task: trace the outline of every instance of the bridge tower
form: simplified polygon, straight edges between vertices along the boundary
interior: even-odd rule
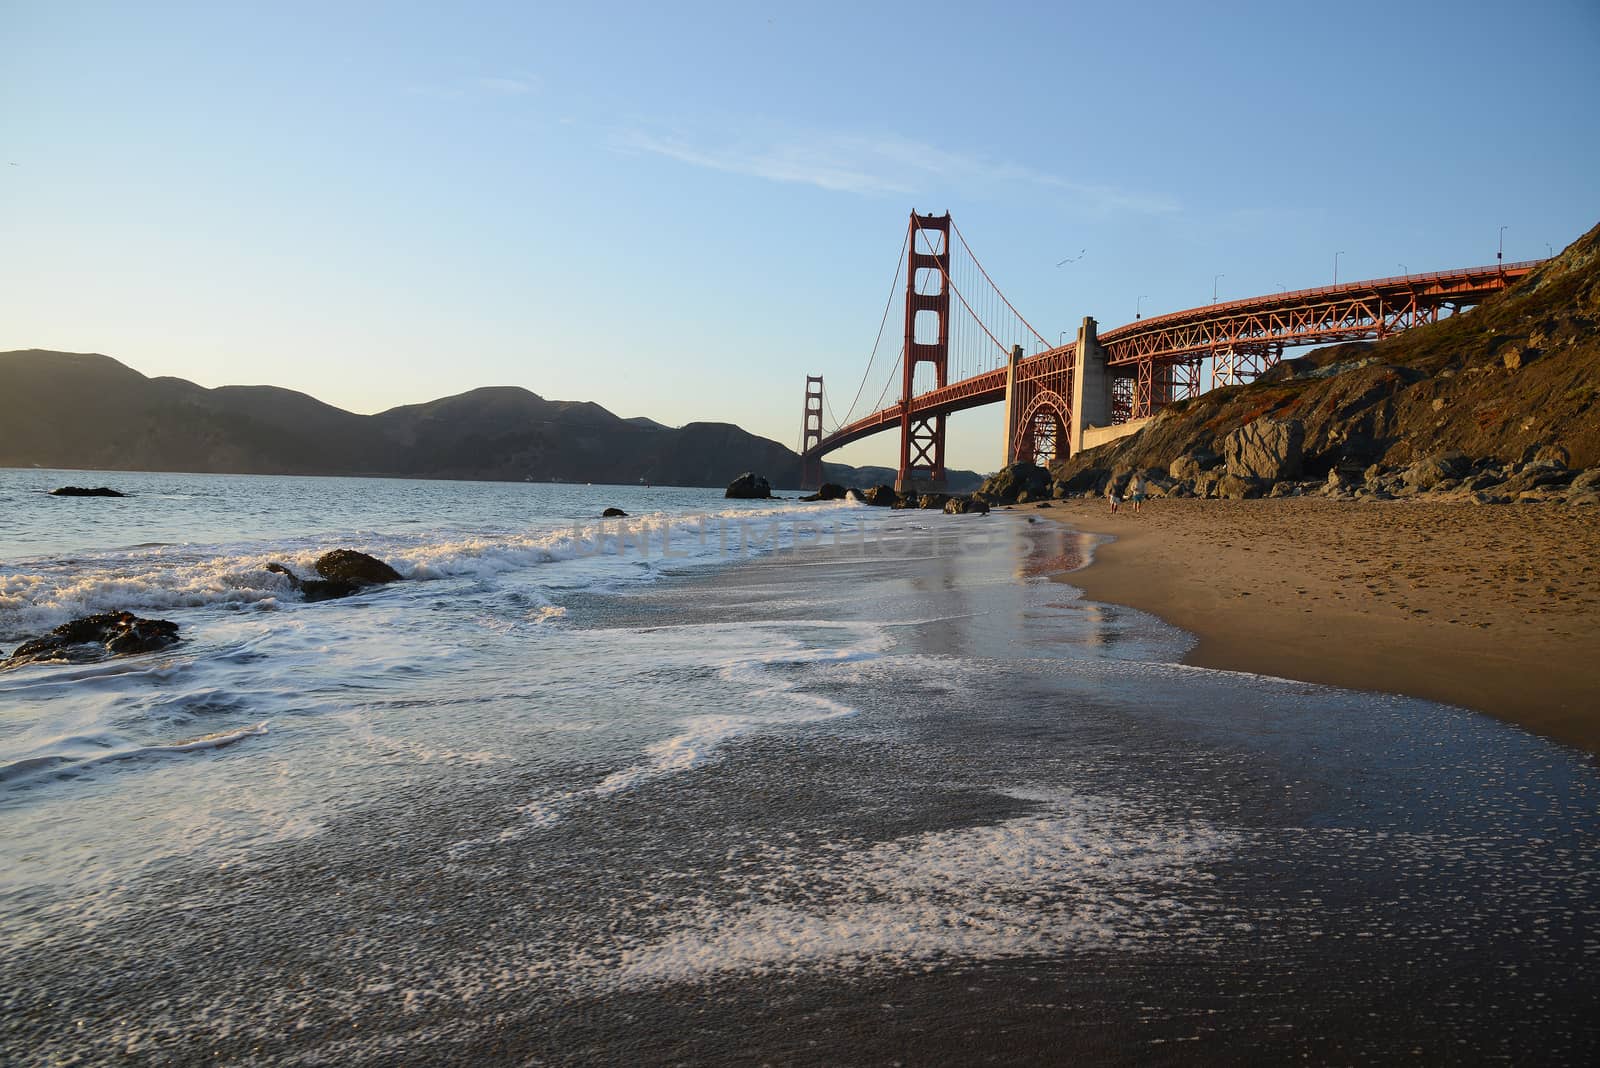
[[[922,364],[931,364],[936,374],[936,389],[947,385],[949,342],[949,283],[951,215],[919,215],[913,211],[910,216],[907,250],[904,345],[900,459],[895,488],[901,492],[944,488],[946,414],[917,418],[910,413],[916,371]]]
[[[822,418],[823,404],[823,376],[807,376],[806,383],[801,450],[802,461],[800,488],[813,491],[820,488],[824,477],[821,455],[808,456],[813,448],[819,445],[823,436]]]

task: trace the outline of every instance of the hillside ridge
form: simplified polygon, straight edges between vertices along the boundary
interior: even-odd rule
[[[693,422],[675,429],[640,416],[625,420],[595,402],[549,400],[521,386],[488,386],[368,415],[349,412],[302,392],[271,385],[231,385],[209,388],[171,376],[149,377],[105,354],[26,349],[0,353],[0,381],[4,386],[9,417],[0,422],[0,466],[259,474],[326,475],[703,486],[724,486],[744,470],[760,472],[777,487],[797,487],[801,471],[799,456],[786,446],[723,422]],[[827,463],[825,477],[840,482],[858,481],[855,467]],[[952,472],[953,481],[977,485],[976,473]]]

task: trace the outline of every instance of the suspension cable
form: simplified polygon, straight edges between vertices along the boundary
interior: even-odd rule
[[[900,278],[906,259],[906,253],[911,231],[908,227],[896,260],[897,265],[890,290],[880,322],[879,328],[867,367],[843,422],[835,421],[835,430],[846,424],[852,416],[864,390],[886,327],[887,317],[892,307]],[[832,415],[831,405],[828,413]]]
[[[943,264],[939,262],[939,257],[933,250],[931,240],[928,240],[929,254],[933,259],[953,292],[955,292],[962,304],[984,332],[1003,354],[1009,352],[1005,347],[988,328],[988,327],[971,307],[966,298],[955,284]],[[952,228],[955,226],[952,221]],[[975,257],[973,262],[976,263]]]
[[[965,250],[990,286],[999,295],[1013,315],[1027,327],[1045,348],[1049,348],[1045,339],[1014,307],[993,282],[966,242],[958,227],[952,220],[951,227],[955,231]]]

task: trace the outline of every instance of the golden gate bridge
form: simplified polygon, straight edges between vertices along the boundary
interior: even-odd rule
[[[1337,284],[1224,302],[1143,318],[1100,334],[1095,318],[1085,316],[1072,343],[1053,345],[1006,299],[949,215],[922,215],[912,212],[867,367],[843,418],[835,417],[820,376],[807,376],[801,444],[803,488],[820,486],[823,455],[874,434],[898,428],[900,439],[897,490],[940,489],[944,485],[946,421],[956,412],[997,402],[1006,405],[1003,462],[1046,462],[1135,431],[1164,406],[1218,386],[1249,382],[1282,359],[1285,348],[1388,336],[1466,308],[1513,283],[1545,261],[1537,260]],[[898,353],[891,365],[886,355],[897,346],[886,336],[897,301],[901,310]],[[870,391],[875,368],[885,381],[875,397]],[[1201,385],[1205,366],[1210,365],[1209,388]]]

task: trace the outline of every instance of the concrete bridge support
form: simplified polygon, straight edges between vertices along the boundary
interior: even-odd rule
[[[1106,351],[1098,342],[1096,320],[1085,316],[1077,336],[1070,431],[1070,453],[1075,454],[1084,448],[1084,429],[1091,426],[1105,427],[1112,422],[1112,376],[1108,368]]]

